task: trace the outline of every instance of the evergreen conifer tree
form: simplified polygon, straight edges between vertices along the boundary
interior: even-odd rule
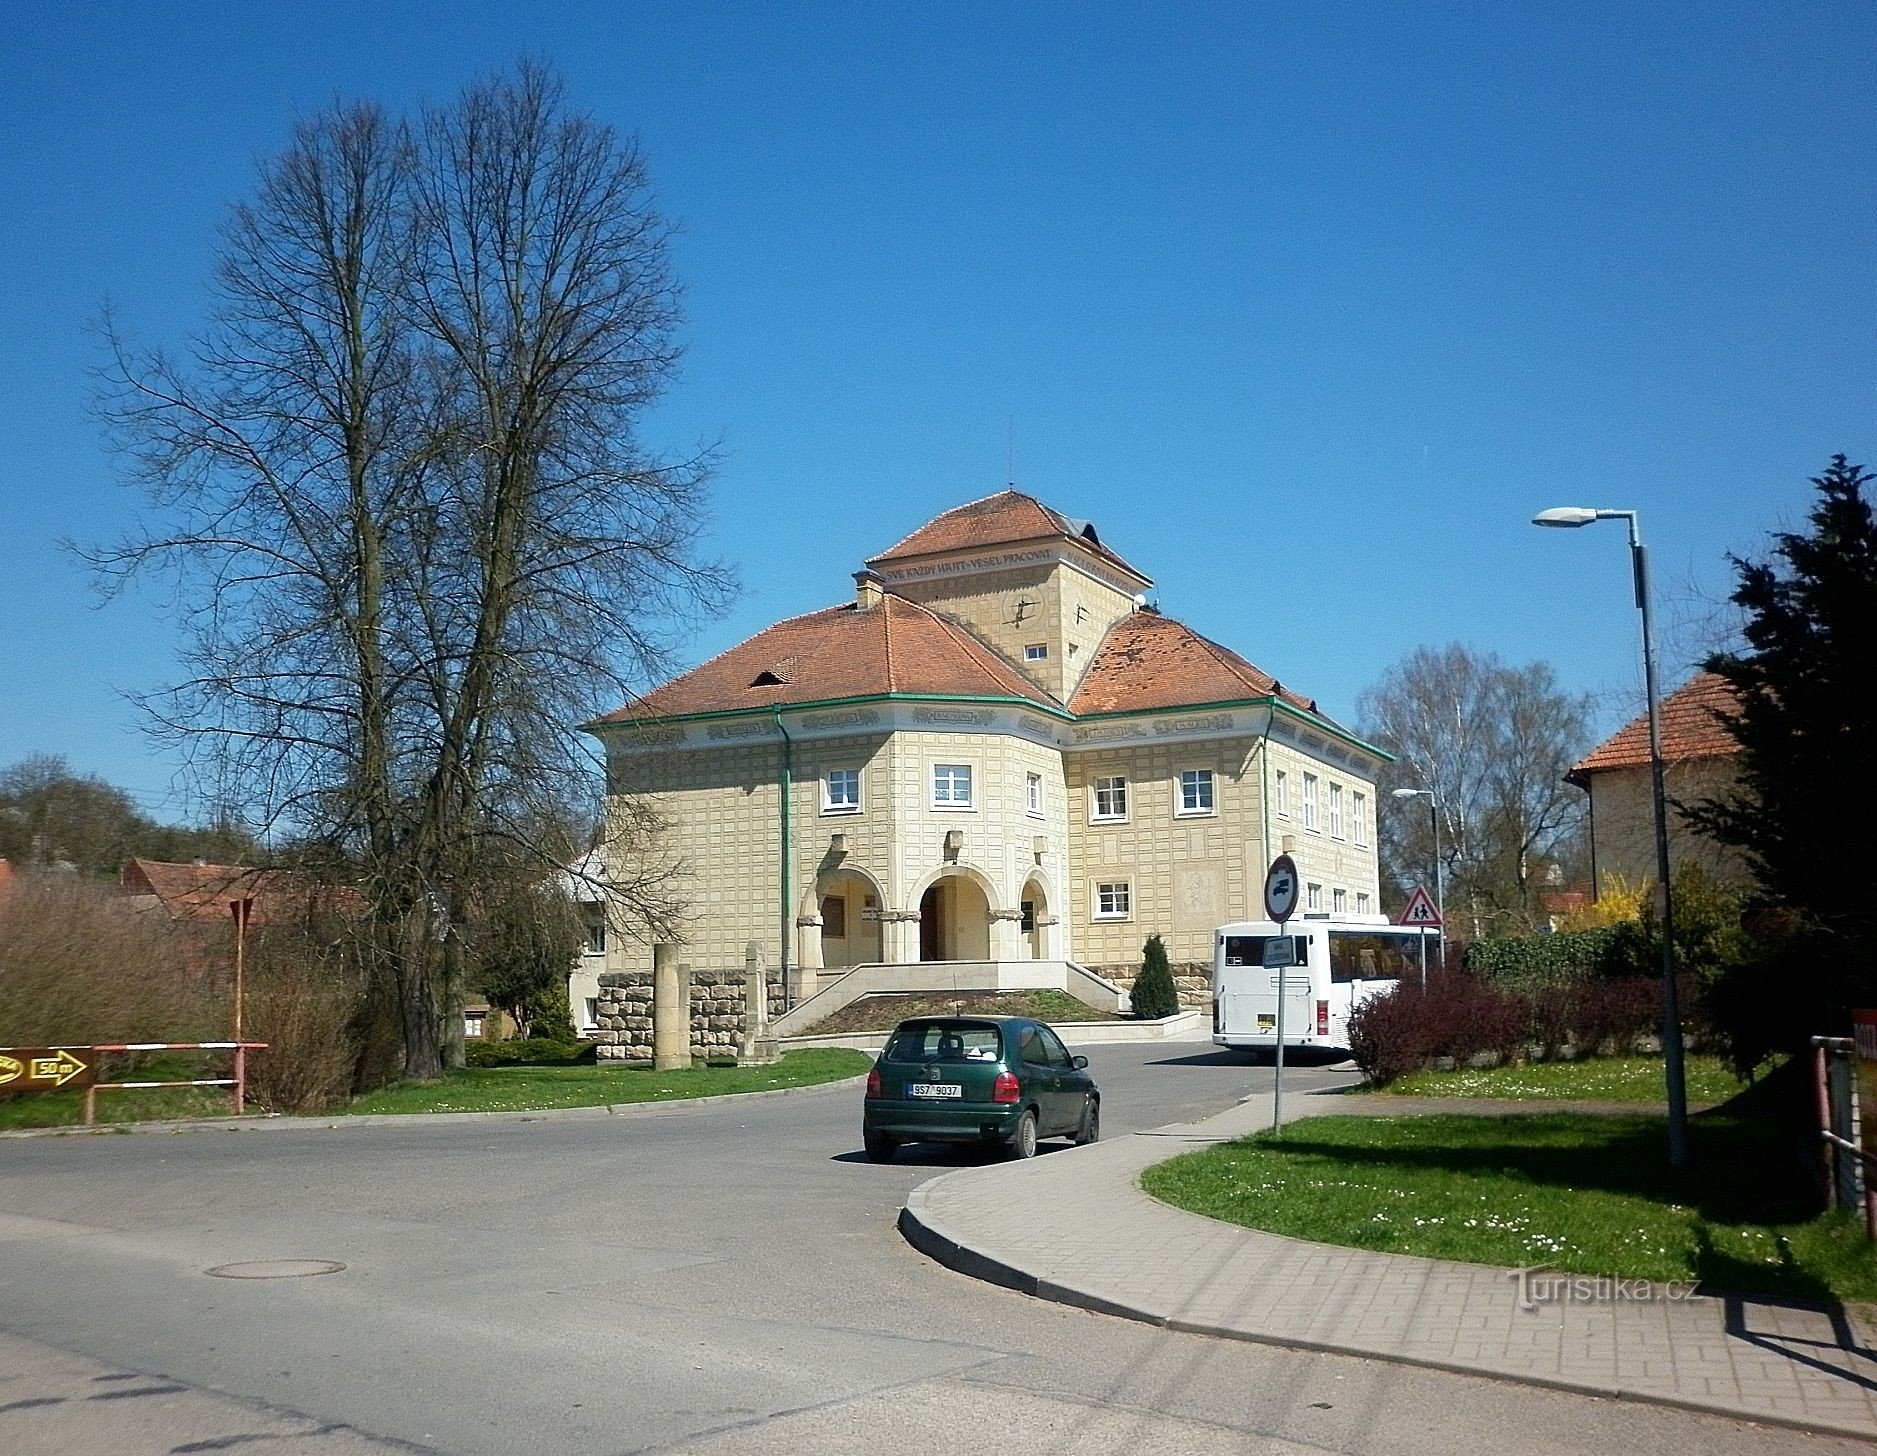
[[[1155,932],[1144,944],[1142,967],[1131,993],[1131,1003],[1135,1016],[1144,1019],[1156,1019],[1175,1014],[1179,1008],[1177,991],[1171,972],[1165,947],[1161,936]]]

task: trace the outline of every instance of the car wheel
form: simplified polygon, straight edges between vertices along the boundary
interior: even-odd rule
[[[1088,1145],[1100,1140],[1100,1103],[1098,1098],[1090,1097],[1086,1103],[1081,1125],[1074,1139],[1076,1145]]]
[[[1037,1152],[1038,1126],[1034,1110],[1026,1110],[1022,1115],[1009,1141],[1009,1145],[1012,1157],[1021,1160],[1033,1158]]]
[[[872,1161],[878,1163],[886,1163],[892,1161],[899,1145],[898,1140],[889,1136],[867,1133],[863,1136],[866,1156]]]

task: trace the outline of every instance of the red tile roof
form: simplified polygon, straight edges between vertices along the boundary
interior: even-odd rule
[[[641,721],[700,713],[755,709],[891,693],[1016,698],[1059,709],[1059,703],[963,626],[919,604],[886,592],[877,606],[865,609],[848,604],[784,620],[597,721],[601,723]]]
[[[120,888],[127,893],[155,896],[173,920],[226,924],[230,922],[229,903],[242,897],[254,900],[249,924],[287,923],[304,917],[311,899],[320,894],[319,886],[290,870],[193,863],[174,863],[135,858],[127,861],[120,873]],[[332,892],[334,907],[358,909],[356,893],[343,889]]]
[[[1738,699],[1730,685],[1715,673],[1702,672],[1662,701],[1660,711],[1663,761],[1668,762],[1731,756],[1739,748],[1724,720],[1738,709]],[[1647,716],[1645,712],[1573,766],[1566,778],[1581,784],[1584,776],[1597,772],[1650,764]]]
[[[914,557],[1028,541],[1061,539],[1073,541],[1129,573],[1146,586],[1152,581],[1101,542],[1092,523],[1068,518],[1025,493],[1010,489],[944,512],[868,562],[870,566]]]
[[[1095,714],[1202,705],[1278,694],[1293,706],[1316,713],[1314,701],[1286,689],[1272,677],[1236,653],[1205,638],[1174,619],[1143,610],[1123,618],[1109,630],[1069,705],[1076,714]]]

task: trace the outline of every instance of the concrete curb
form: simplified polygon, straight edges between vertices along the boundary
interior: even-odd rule
[[[0,1140],[48,1137],[74,1137],[136,1133],[247,1132],[269,1130],[335,1131],[364,1127],[469,1125],[492,1122],[562,1121],[588,1118],[672,1115],[715,1104],[796,1096],[858,1086],[865,1082],[866,1072],[848,1078],[801,1086],[683,1099],[660,1099],[630,1103],[551,1109],[325,1116],[276,1115],[76,1125],[0,1131]]]
[[[1099,1314],[1122,1318],[1174,1331],[1287,1349],[1350,1356],[1506,1383],[1679,1410],[1765,1426],[1877,1444],[1877,1431],[1846,1423],[1800,1417],[1736,1405],[1557,1377],[1503,1371],[1355,1343],[1315,1340],[1179,1318],[1170,1313],[1119,1300],[1081,1286],[1039,1276],[984,1249],[973,1248],[929,1211],[927,1192],[949,1178],[983,1172],[977,1168],[956,1170],[931,1178],[911,1191],[896,1223],[901,1234],[917,1251],[960,1274],[1026,1295]],[[1165,1135],[1173,1129],[1158,1129],[1133,1136]]]

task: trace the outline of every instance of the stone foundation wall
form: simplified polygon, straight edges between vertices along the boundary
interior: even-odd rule
[[[1209,1008],[1211,993],[1211,965],[1205,962],[1175,961],[1170,966],[1181,1008]],[[1086,967],[1097,975],[1130,991],[1140,972],[1139,963],[1091,966]]]
[[[653,1053],[653,975],[649,972],[616,972],[599,975],[594,1039],[599,1061],[649,1061]],[[745,971],[740,967],[734,970],[697,970],[690,974],[691,1055],[698,1058],[726,1056],[734,1052],[742,1034],[745,1008]],[[781,1013],[783,988],[777,971],[768,972],[769,1015],[772,1020]]]

